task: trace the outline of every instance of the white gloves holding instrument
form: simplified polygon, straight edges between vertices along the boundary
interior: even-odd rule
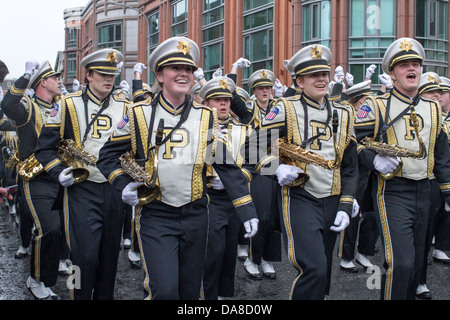
[[[139,202],[137,189],[144,184],[141,182],[132,182],[128,184],[127,184],[123,190],[122,193],[122,201],[127,204],[132,206],[136,206]]]
[[[383,174],[387,174],[392,172],[398,167],[399,163],[399,159],[390,157],[382,156],[378,154],[374,158],[373,162],[374,168],[378,171]]]
[[[304,171],[300,168],[291,165],[281,164],[280,164],[277,169],[276,174],[278,181],[278,183],[282,186],[286,185],[292,182],[296,179],[298,178],[299,173],[303,173]]]
[[[74,177],[72,171],[73,167],[68,167],[61,172],[59,176],[59,181],[63,187],[68,187],[74,184]]]

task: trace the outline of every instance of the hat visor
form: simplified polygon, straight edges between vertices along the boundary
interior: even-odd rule
[[[186,61],[182,61],[178,60],[179,61],[174,60],[176,61],[172,61],[164,63],[158,67],[156,71],[158,71],[162,68],[166,66],[173,65],[186,65],[191,66],[193,67],[193,71],[196,71],[198,68],[198,66],[192,62],[192,63]]]
[[[321,72],[326,72],[330,73],[330,67],[328,66],[314,66],[311,68],[306,68],[303,70],[297,71],[296,76],[312,74],[312,73]]]

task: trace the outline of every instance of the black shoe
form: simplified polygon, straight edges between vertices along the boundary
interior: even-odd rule
[[[417,298],[425,300],[431,300],[432,298],[431,293],[428,291],[427,291],[417,294],[416,295]]]
[[[260,273],[251,273],[246,270],[247,273],[250,279],[255,280],[262,280],[262,274]]]
[[[434,257],[433,256],[433,261],[441,263],[448,265],[450,265],[450,259],[441,259]]]
[[[346,272],[353,273],[358,273],[359,271],[357,267],[348,267],[350,268],[344,267],[340,265],[340,269]]]
[[[267,272],[263,273],[263,276],[268,279],[272,279],[271,280],[276,279],[276,277],[277,277],[275,272]]]
[[[133,261],[129,259],[128,260],[130,264],[133,269],[139,269],[142,267],[142,263],[139,259],[139,261]]]

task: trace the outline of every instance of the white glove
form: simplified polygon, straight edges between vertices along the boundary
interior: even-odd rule
[[[246,238],[250,238],[254,236],[256,234],[258,230],[258,225],[259,221],[257,218],[253,218],[244,222],[244,225],[243,223],[246,233],[244,236]]]
[[[330,230],[337,232],[340,232],[344,230],[349,225],[350,221],[348,214],[344,211],[338,211],[334,222],[334,226],[332,226],[331,225]]]
[[[219,177],[215,177],[210,180],[210,185],[213,189],[218,190],[224,190],[225,188],[220,178]]]
[[[213,73],[212,78],[214,78],[221,77],[223,74],[222,70],[223,69],[219,68]]]
[[[121,72],[123,65],[123,61],[121,61],[121,62],[117,64],[117,68],[119,69],[119,72]]]
[[[3,99],[4,97],[3,90],[0,86],[0,104]]]
[[[377,66],[373,64],[369,66],[366,70],[366,78],[364,79],[370,79],[372,76]]]
[[[445,212],[449,213],[450,211],[450,207],[447,203],[446,201],[444,207]]]
[[[279,79],[276,79],[273,86],[275,97],[282,97],[284,92],[283,90],[284,88]]]
[[[241,57],[234,63],[233,64],[234,67],[239,68],[246,68],[251,66],[251,62],[248,60],[242,57]]]
[[[193,73],[196,80],[197,79],[200,77],[204,77],[204,73],[202,68],[199,68]]]
[[[73,92],[75,92],[79,91],[80,87],[80,82],[76,79],[73,80],[73,84],[72,86]]]
[[[31,60],[33,61],[27,61],[25,65],[25,74],[29,74],[31,77],[34,73],[34,72],[38,70],[39,68],[39,62],[35,60]]]
[[[140,73],[138,74],[142,74],[144,69],[148,68],[143,63],[139,62],[137,63],[136,63],[134,67],[134,71]]]
[[[348,87],[353,86],[354,76],[351,74],[347,72],[345,75],[345,79],[347,83],[347,85],[350,86]]]
[[[287,69],[288,63],[289,65],[290,60],[284,60],[283,63],[284,68]]]
[[[60,90],[61,94],[66,95],[69,93],[63,83],[61,83],[60,86]]]
[[[124,93],[128,94],[129,93],[129,89],[130,89],[129,85],[126,80],[122,80],[120,83],[120,87]]]
[[[122,201],[127,204],[132,206],[136,206],[139,202],[138,197],[138,193],[137,188],[144,184],[141,182],[132,182],[128,184],[127,184],[123,190],[122,193]]]
[[[278,181],[278,183],[282,186],[286,185],[292,182],[296,179],[298,178],[299,173],[303,173],[304,171],[300,168],[291,165],[281,164],[277,167],[276,174]]]
[[[354,218],[358,215],[360,208],[360,207],[356,199],[355,198],[353,202],[352,213],[351,217]]]
[[[74,177],[72,172],[68,172],[74,168],[72,167],[68,167],[61,172],[59,176],[59,181],[63,187],[68,187],[74,184]]]
[[[34,92],[35,93],[33,89],[29,88],[25,89],[25,94],[30,97],[30,98],[34,96]]]
[[[384,73],[383,74],[378,76],[379,79],[382,84],[386,86],[388,89],[392,88],[392,83],[391,78],[388,74]]]
[[[373,164],[375,169],[383,174],[387,174],[392,172],[397,168],[399,164],[399,160],[395,158],[383,156],[377,154],[373,160]]]
[[[343,68],[340,66],[338,66],[337,68],[336,66],[334,78],[335,82],[342,83],[344,79],[345,75],[344,76]]]

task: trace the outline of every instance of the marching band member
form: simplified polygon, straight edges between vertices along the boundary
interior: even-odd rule
[[[20,220],[25,232],[21,233],[27,238],[32,226],[28,218],[32,216],[32,222],[36,228],[31,242],[32,250],[29,276],[26,285],[36,299],[58,299],[58,295],[49,288],[56,284],[61,246],[63,240],[60,223],[60,211],[52,207],[59,190],[59,185],[53,181],[47,173],[43,172],[39,173],[41,166],[35,158],[33,153],[39,136],[47,117],[53,112],[59,108],[64,100],[60,93],[60,73],[55,72],[48,61],[39,64],[33,61],[27,61],[25,74],[17,80],[7,93],[2,103],[2,109],[10,121],[14,121],[19,141],[19,166],[23,166],[23,170],[19,170],[20,198]],[[34,90],[35,94],[31,98],[24,93],[27,88]],[[34,167],[37,173],[31,174]]]
[[[302,95],[279,100],[275,107],[261,120],[260,128],[255,130],[246,144],[245,155],[247,161],[256,165],[256,169],[262,174],[274,174],[282,188],[278,198],[278,206],[282,216],[282,225],[285,238],[285,244],[289,260],[299,272],[293,283],[290,298],[295,299],[323,299],[328,292],[331,273],[332,255],[336,239],[337,232],[343,231],[349,223],[352,210],[358,175],[356,151],[356,143],[352,135],[354,118],[353,109],[329,102],[326,96],[329,81],[331,53],[327,47],[320,45],[310,45],[297,52],[289,61],[287,68],[290,73],[295,73],[297,82],[302,91]],[[262,143],[266,135],[268,143],[273,143],[279,136],[289,146],[295,150],[303,150],[299,153],[324,159],[323,164],[326,168],[307,163],[308,159],[300,158],[296,166],[286,163],[279,163],[279,158],[276,153],[267,153],[267,144]],[[304,178],[300,182],[300,173]]]
[[[121,192],[123,201],[131,205],[136,205],[137,229],[145,276],[144,287],[147,294],[146,299],[199,299],[202,280],[208,228],[208,199],[206,193],[206,163],[211,164],[229,193],[237,213],[246,228],[248,237],[252,237],[257,231],[256,213],[248,188],[246,179],[227,151],[225,143],[220,137],[217,117],[212,109],[193,102],[190,93],[200,53],[197,44],[186,37],[173,37],[161,43],[152,53],[149,58],[151,70],[155,73],[161,89],[153,100],[146,100],[131,107],[124,120],[101,150],[97,166],[114,187]],[[134,182],[136,170],[141,171],[140,162],[144,165],[145,175],[150,175],[147,185],[151,191],[148,197],[139,197],[139,187],[145,188],[142,182]],[[123,169],[119,156],[131,151],[132,157],[127,160]]]
[[[115,77],[119,74],[118,63],[122,61],[122,55],[118,50],[105,48],[89,54],[80,63],[86,70],[86,89],[66,96],[65,103],[51,113],[39,137],[35,152],[36,157],[53,180],[64,186],[62,200],[66,224],[66,236],[72,263],[80,268],[81,278],[80,287],[71,288],[71,298],[77,300],[104,299],[114,299],[114,287],[125,207],[119,194],[95,166],[95,161],[101,148],[125,114],[128,100],[113,94]],[[67,157],[60,156],[58,152],[65,149],[69,151]],[[77,159],[83,162],[82,168],[78,168],[79,164],[73,162],[70,158]],[[71,147],[65,146],[70,140],[75,144]]]
[[[383,241],[385,252],[385,272],[382,277],[381,299],[414,299],[421,274],[429,212],[430,183],[429,178],[434,174],[447,204],[450,199],[450,155],[447,138],[442,129],[441,110],[436,102],[422,98],[419,94],[419,85],[421,74],[421,67],[425,57],[424,49],[418,41],[410,38],[399,38],[386,49],[382,64],[383,71],[391,77],[394,87],[390,92],[376,98],[376,105],[367,100],[368,110],[356,118],[356,138],[365,145],[358,154],[359,159],[368,169],[377,171],[378,177],[373,180],[372,188],[374,205],[382,231],[380,235]],[[401,158],[382,155],[388,149],[402,151]],[[373,142],[362,140],[366,137],[377,137]]]

